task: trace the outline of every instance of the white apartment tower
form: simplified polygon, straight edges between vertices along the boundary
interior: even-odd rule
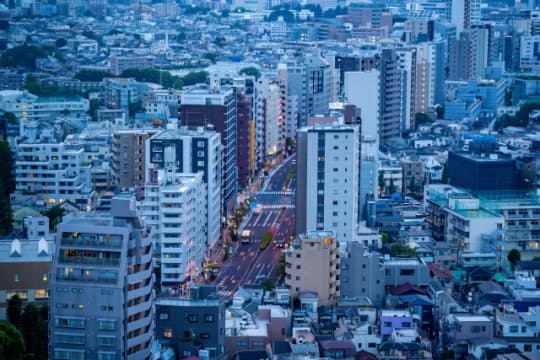
[[[145,199],[142,205],[142,211],[148,219],[147,223],[155,228],[154,242],[160,249],[158,256],[161,270],[161,277],[160,281],[162,287],[176,287],[200,270],[207,249],[206,228],[207,217],[206,196],[206,187],[203,181],[203,173],[187,174],[176,173],[174,167],[175,160],[174,147],[170,146],[165,148],[165,168],[157,170],[157,184],[147,184],[145,188]]]
[[[358,217],[359,146],[359,132],[358,125],[324,125],[300,128],[297,132],[297,167],[296,230],[297,234],[313,231],[328,230],[334,231],[336,235],[336,241],[343,243],[352,240],[356,232]]]
[[[215,244],[220,238],[221,213],[223,197],[221,185],[222,174],[221,159],[221,136],[213,130],[201,128],[195,130],[181,129],[167,129],[155,135],[146,141],[146,167],[147,171],[146,178],[146,187],[158,186],[163,183],[163,178],[160,179],[161,170],[166,170],[178,174],[187,175],[202,174],[202,181],[205,187],[206,206],[205,219],[205,245],[209,247]],[[159,212],[152,211],[146,215],[147,221],[153,224],[161,223],[163,214]],[[157,255],[161,253],[160,243],[156,242],[156,249]],[[172,161],[174,166],[168,164]]]

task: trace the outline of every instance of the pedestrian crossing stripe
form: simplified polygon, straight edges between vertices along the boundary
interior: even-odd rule
[[[293,195],[296,193],[293,191],[266,191],[258,193],[258,195]]]
[[[274,209],[291,208],[295,208],[295,205],[291,204],[284,204],[282,205],[279,204],[275,205],[260,205],[262,209]]]

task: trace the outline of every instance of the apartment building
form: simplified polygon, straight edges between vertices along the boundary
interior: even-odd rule
[[[339,266],[340,262],[338,254],[338,247],[337,238],[334,232],[328,231],[311,231],[306,233],[302,233],[294,239],[291,247],[287,250],[286,257],[285,284],[290,288],[292,297],[295,298],[302,292],[316,292],[318,296],[318,305],[330,305],[335,304],[336,300],[340,293]]]
[[[109,60],[110,64],[111,73],[116,76],[122,75],[122,72],[128,69],[141,69],[150,68],[154,67],[156,59],[152,56],[139,56],[134,54],[127,56],[111,56]]]
[[[298,129],[297,136],[297,167],[296,234],[312,231],[327,230],[335,231],[337,242],[344,243],[353,239],[358,222],[359,142],[358,125],[318,125]]]
[[[125,130],[118,130],[114,133],[112,143],[112,155],[111,168],[113,177],[114,185],[119,188],[125,188],[138,187],[144,185],[146,169],[145,141],[159,131],[155,129],[127,129]]]
[[[225,358],[225,312],[224,301],[218,298],[216,286],[192,285],[189,290],[189,296],[183,297],[160,297],[155,301],[156,313],[156,339],[174,349],[175,353],[182,358],[208,355],[207,359],[217,360]]]
[[[172,161],[174,165],[173,172],[186,175],[191,174],[202,173],[202,180],[205,185],[206,207],[205,217],[206,227],[205,235],[206,239],[205,244],[212,247],[221,237],[220,229],[222,216],[222,189],[221,144],[220,135],[211,129],[205,129],[201,127],[195,130],[183,128],[177,129],[173,128],[161,131],[150,138],[146,143],[146,186],[156,186],[160,185],[159,169],[169,171],[167,163]],[[154,210],[146,209],[144,211],[151,211],[149,220],[156,224],[160,221],[160,214]]]
[[[206,86],[199,86],[184,92],[181,96],[181,103],[179,113],[179,124],[183,127],[194,128],[212,125],[217,132],[221,134],[223,171],[222,179],[224,215],[229,214],[236,206],[238,187],[237,141],[237,97],[234,89],[211,89]]]
[[[86,213],[66,216],[58,227],[55,252],[50,282],[50,359],[145,359],[149,358],[154,328],[152,311],[153,291],[152,243],[149,229],[135,212],[135,200],[128,195],[119,195],[111,200],[111,213]]]
[[[17,145],[15,169],[16,195],[30,198],[34,204],[40,205],[51,206],[68,201],[85,210],[91,206],[94,194],[92,189],[90,172],[91,168],[91,162],[85,161],[83,145],[69,146],[64,143],[55,143],[37,140],[33,141],[28,140]]]
[[[203,180],[203,173],[183,174],[174,172],[174,160],[165,160],[170,165],[164,169],[159,169],[157,175],[158,181],[154,184],[146,184],[145,189],[145,199],[140,205],[142,213],[147,218],[147,223],[155,228],[153,240],[156,249],[154,254],[157,261],[156,266],[160,267],[161,287],[178,287],[182,282],[200,272],[208,245],[206,228],[207,222],[206,186]]]

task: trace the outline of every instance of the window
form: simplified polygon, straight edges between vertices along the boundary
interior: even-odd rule
[[[55,341],[58,343],[67,344],[84,345],[85,343],[85,335],[83,334],[71,334],[59,333],[55,333],[54,338],[55,336]]]
[[[415,274],[415,270],[413,269],[400,269],[400,275],[403,276],[413,276]]]
[[[519,329],[519,327],[517,326],[510,326],[509,328],[509,332],[512,333],[517,333]]]
[[[383,325],[385,327],[392,327],[392,323],[390,322],[384,322]]]
[[[15,282],[19,282],[20,280],[20,278],[19,273],[15,272],[14,275],[14,280]]]
[[[376,347],[376,343],[368,343],[368,348],[375,348]]]
[[[98,330],[116,330],[116,320],[102,319],[98,319]]]
[[[47,299],[49,297],[48,290],[44,289],[36,289],[35,292],[35,299]]]
[[[238,341],[235,343],[236,347],[244,347],[248,346],[248,345],[247,341]]]
[[[103,311],[113,311],[113,306],[102,305],[101,307],[100,305],[100,310]]]
[[[202,332],[204,333],[200,333],[199,336],[200,339],[209,339],[209,334],[206,332]]]
[[[265,345],[264,341],[253,341],[252,344],[253,347],[261,347],[265,346]]]
[[[42,280],[46,282],[47,280],[48,282],[48,273],[43,273],[42,276]]]
[[[198,322],[198,314],[189,314],[188,316],[188,320],[190,323],[194,323]]]
[[[55,320],[55,326],[58,327],[73,328],[77,328],[81,329],[85,328],[85,320],[84,318],[64,317],[56,317]]]
[[[73,293],[77,293],[81,294],[84,293],[84,289],[82,288],[72,288],[71,291]]]
[[[101,295],[113,295],[113,292],[115,292],[111,289],[101,289]]]
[[[166,338],[172,338],[173,336],[173,332],[171,328],[166,328],[168,329],[164,329],[163,336]]]
[[[54,352],[54,358],[58,360],[84,360],[84,350],[75,350],[59,349],[55,349]]]
[[[205,314],[204,318],[204,322],[206,323],[210,323],[214,322],[214,315],[212,314]]]
[[[162,320],[168,320],[168,314],[166,313],[160,313],[159,317],[161,321]]]
[[[117,358],[116,353],[112,352],[98,351],[97,358],[99,360],[116,360]]]
[[[98,346],[114,346],[116,341],[116,338],[113,336],[98,336],[97,341]]]
[[[409,328],[411,327],[411,323],[409,322],[403,322],[402,325],[403,328]]]

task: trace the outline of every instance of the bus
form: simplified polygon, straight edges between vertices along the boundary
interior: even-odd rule
[[[243,230],[241,234],[241,242],[244,244],[249,244],[251,239],[251,230]]]

